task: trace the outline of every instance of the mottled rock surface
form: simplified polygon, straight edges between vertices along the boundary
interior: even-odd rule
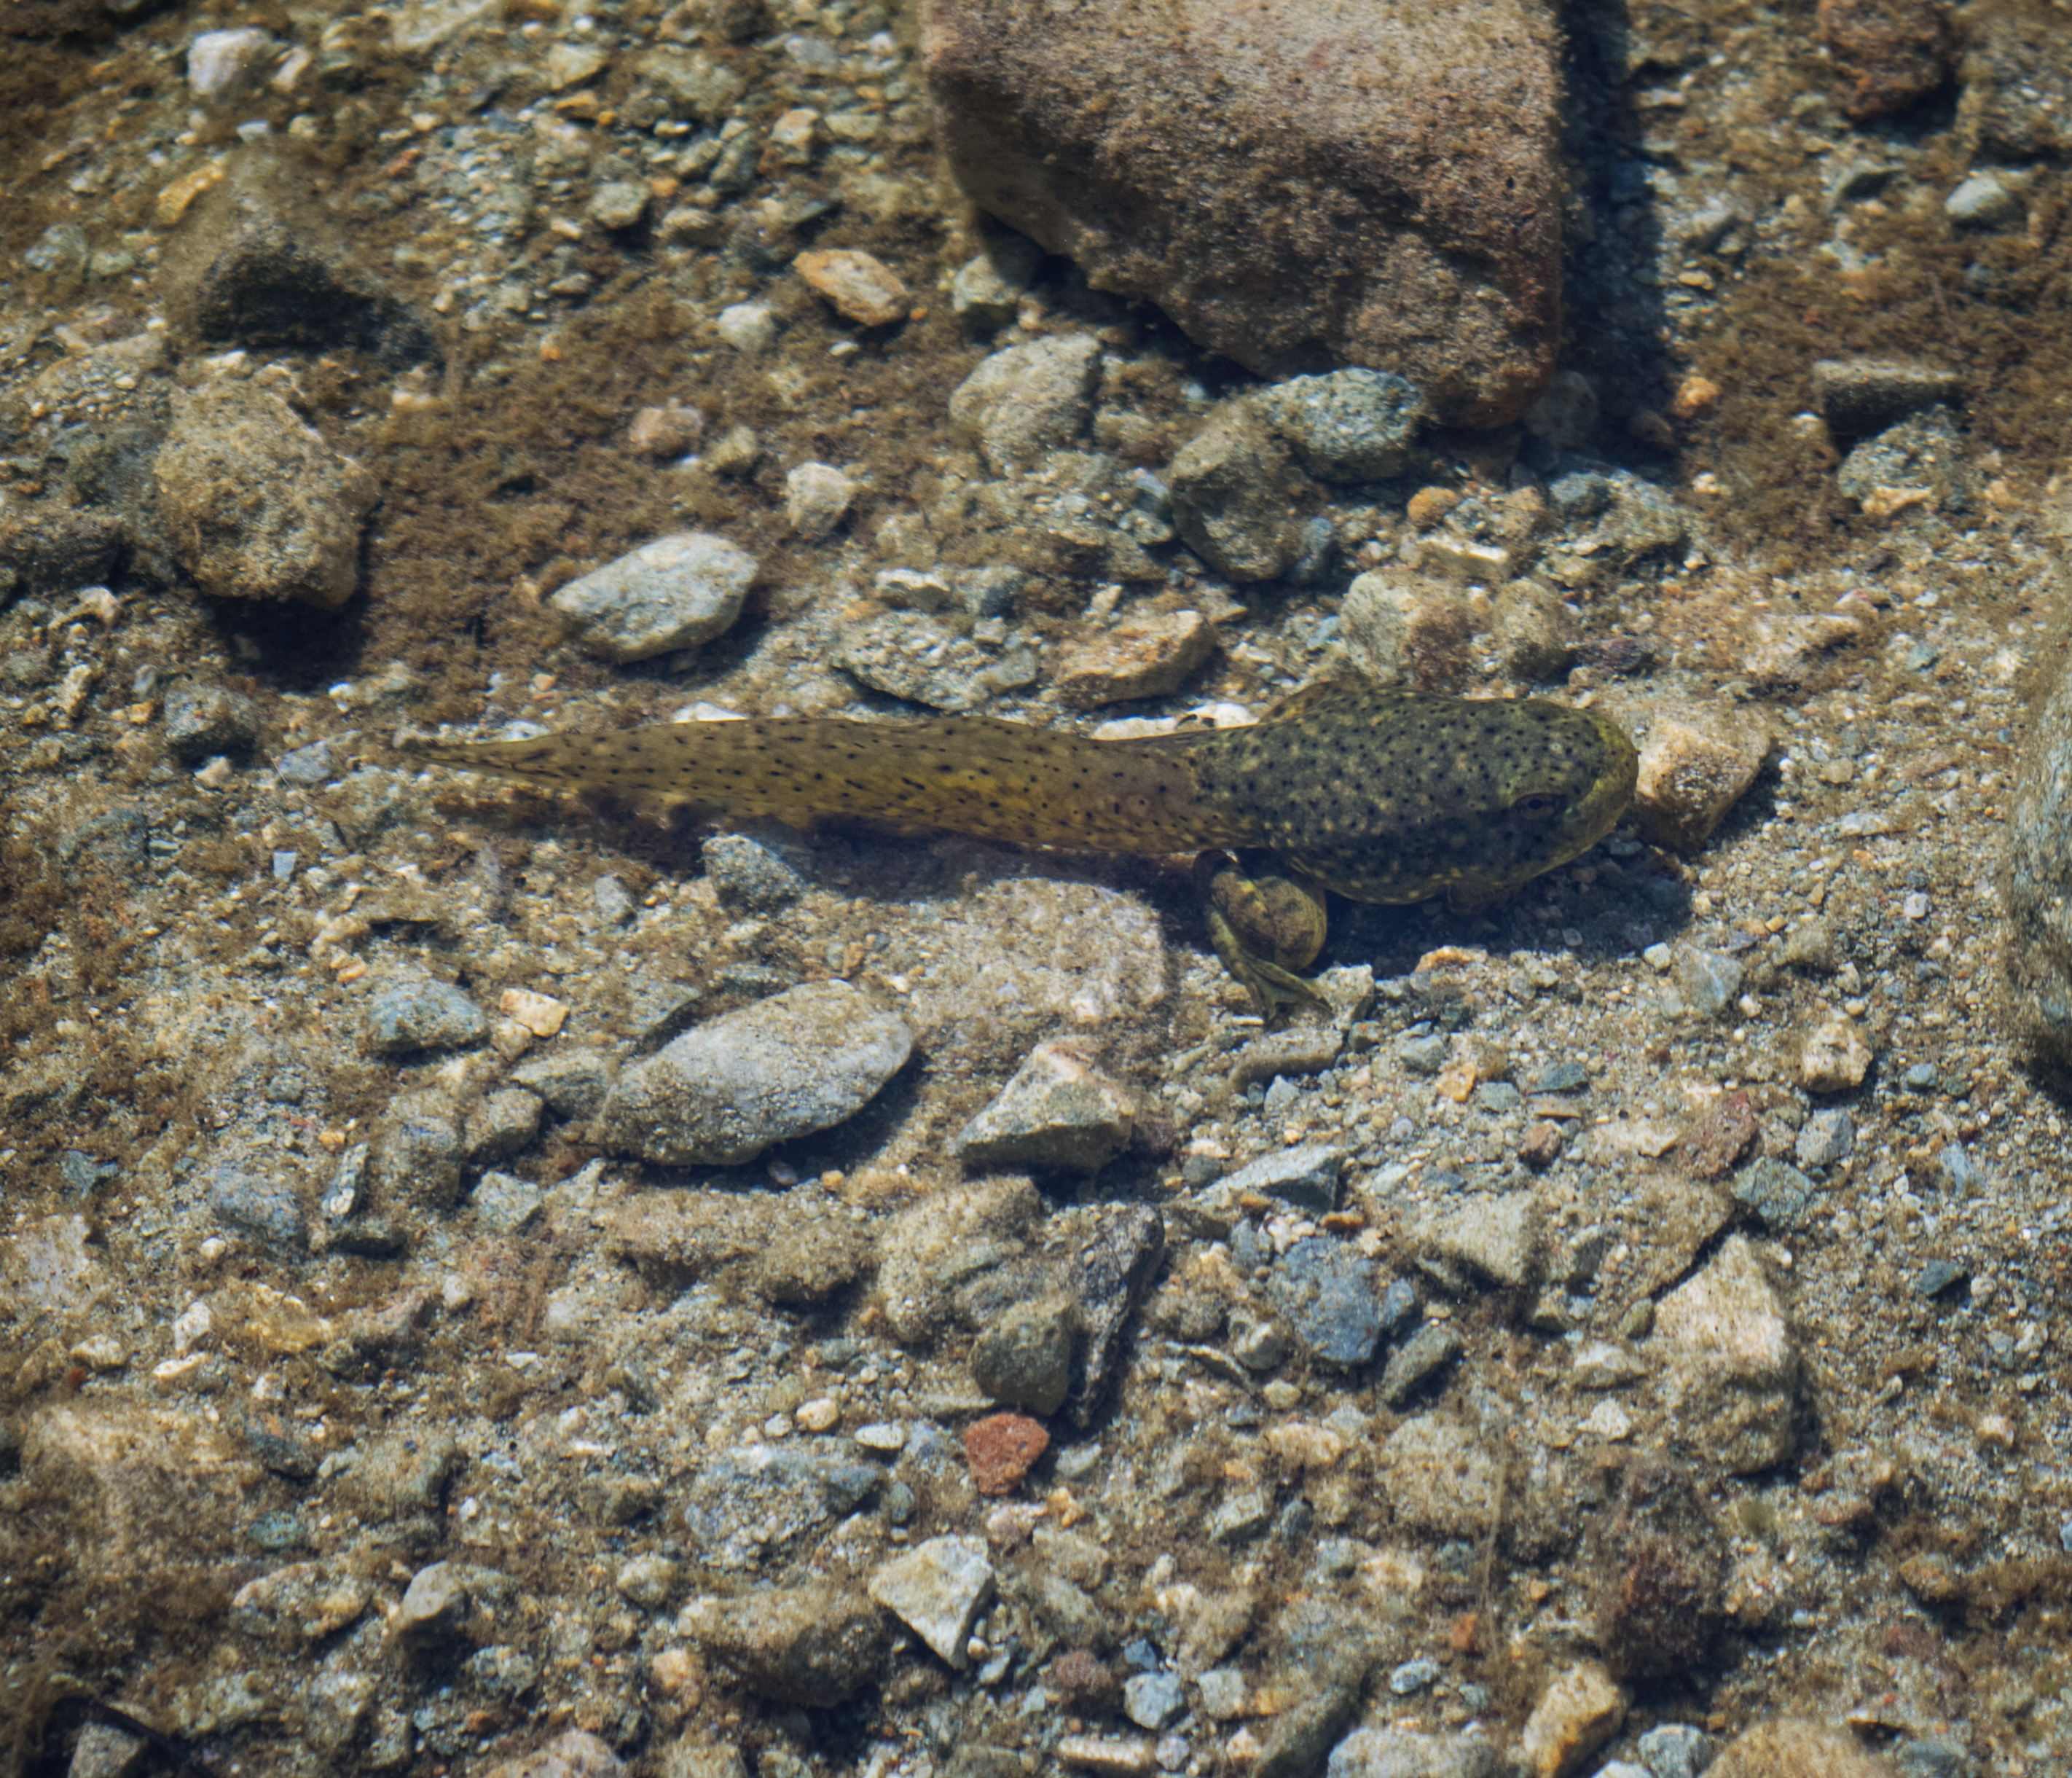
[[[204,591],[219,597],[259,600],[292,600],[331,610],[350,599],[357,584],[360,527],[379,495],[373,478],[355,461],[336,454],[277,393],[247,382],[220,380],[172,397],[173,425],[155,465],[161,518],[176,560]]]
[[[1264,375],[1317,371],[1344,362],[1396,371],[1415,382],[1447,422],[1492,426],[1515,418],[1536,396],[1552,368],[1559,302],[1559,185],[1554,117],[1558,88],[1551,20],[1533,7],[1495,0],[1439,11],[1333,0],[1276,10],[1133,3],[1026,15],[1004,0],[935,0],[925,16],[923,56],[956,176],[980,204],[1048,249],[1077,260],[1097,286],[1157,302],[1197,339]]]
[[[723,538],[705,533],[682,533],[660,537],[559,589],[548,602],[586,650],[612,661],[631,661],[701,644],[725,632],[735,620],[758,568],[758,560]]]
[[[912,1049],[912,1035],[902,1021],[879,1011],[868,995],[843,982],[802,985],[678,1036],[656,1056],[624,1071],[606,1100],[599,1118],[599,1139],[610,1148],[668,1164],[732,1164],[753,1158],[775,1142],[827,1128],[859,1110],[905,1064]]]

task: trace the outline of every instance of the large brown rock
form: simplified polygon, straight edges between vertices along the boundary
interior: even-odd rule
[[[1536,398],[1552,368],[1559,321],[1558,84],[1552,19],[1537,0],[1468,0],[1437,8],[1396,0],[927,0],[923,54],[946,148],[963,187],[984,208],[1083,268],[1097,287],[1156,301],[1198,340],[1261,374],[1276,377],[1351,364],[1396,371],[1417,384],[1442,422],[1491,427],[1514,419]]]

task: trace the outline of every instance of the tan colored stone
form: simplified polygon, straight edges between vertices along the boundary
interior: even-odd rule
[[[1814,1722],[1787,1718],[1748,1729],[1728,1744],[1709,1769],[1708,1778],[1887,1778],[1890,1768],[1869,1755],[1848,1734]]]
[[[1634,808],[1636,821],[1651,840],[1678,850],[1693,850],[1705,840],[1753,783],[1768,751],[1771,739],[1766,721],[1753,713],[1716,708],[1688,711],[1655,720],[1640,752]]]
[[[1585,1661],[1570,1668],[1555,1678],[1540,1698],[1522,1732],[1520,1748],[1527,1763],[1537,1778],[1567,1778],[1616,1733],[1625,1716],[1626,1694],[1600,1663]]]
[[[1163,696],[1178,690],[1215,649],[1215,628],[1198,611],[1183,611],[1131,621],[1065,652],[1054,673],[1054,682],[1065,702],[1084,710],[1126,700]]]
[[[1395,0],[1310,0],[1288,6],[1232,8],[1218,0],[1115,0],[1100,6],[1032,9],[1010,0],[931,0],[923,12],[923,58],[953,172],[976,201],[1048,249],[1075,258],[1096,286],[1157,302],[1198,340],[1266,376],[1314,370],[1334,362],[1394,370],[1415,381],[1445,423],[1494,426],[1516,418],[1536,398],[1552,369],[1558,329],[1560,220],[1556,37],[1550,14],[1522,0],[1474,0],[1436,9]]]
[[[656,458],[681,455],[697,443],[704,430],[704,417],[697,408],[682,405],[672,401],[664,405],[640,408],[628,428],[627,447],[642,455]]]
[[[1731,1237],[1705,1268],[1662,1300],[1656,1315],[1655,1334],[1671,1344],[1702,1355],[1737,1376],[1759,1381],[1780,1381],[1788,1377],[1795,1364],[1794,1348],[1781,1299],[1752,1245],[1745,1236]]]
[[[868,253],[849,249],[814,250],[799,255],[792,265],[806,283],[844,317],[865,327],[887,327],[907,318],[912,299],[905,286],[885,265]]]
[[[212,596],[249,600],[291,599],[331,610],[350,599],[357,583],[362,525],[380,492],[374,478],[355,460],[339,455],[277,394],[253,383],[224,380],[171,395],[172,427],[154,466],[165,530],[181,567]]]
[[[1798,1071],[1801,1084],[1810,1092],[1825,1093],[1843,1092],[1860,1085],[1873,1060],[1873,1052],[1854,1022],[1844,1016],[1836,1015],[1827,1018],[1807,1035],[1801,1049]]]
[[[568,1003],[535,991],[515,987],[505,990],[499,1002],[499,1011],[518,1023],[535,1038],[552,1038],[559,1033],[568,1015]]]
[[[1694,1443],[1733,1473],[1749,1474],[1771,1467],[1789,1456],[1794,1443],[1799,1354],[1781,1295],[1770,1274],[1746,1237],[1729,1237],[1705,1268],[1661,1300],[1655,1314],[1655,1337],[1670,1360],[1664,1404]]]
[[[1376,683],[1429,690],[1452,689],[1466,672],[1472,623],[1470,609],[1458,587],[1433,578],[1410,576],[1397,570],[1377,570],[1359,575],[1350,586],[1341,614],[1353,663]]]

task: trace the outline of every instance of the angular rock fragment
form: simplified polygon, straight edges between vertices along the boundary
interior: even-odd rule
[[[1129,700],[1164,696],[1177,691],[1215,650],[1216,638],[1215,628],[1198,611],[1182,611],[1138,619],[1063,652],[1052,673],[1060,698],[1074,708],[1087,709]]]
[[[1157,1212],[1143,1205],[1117,1204],[1086,1212],[1076,1252],[1061,1273],[1061,1280],[1076,1300],[1083,1336],[1076,1349],[1074,1379],[1065,1410],[1075,1425],[1083,1428],[1096,1419],[1113,1385],[1121,1362],[1127,1327],[1155,1277],[1166,1249],[1165,1227]]]
[[[1071,1386],[1073,1347],[1080,1322],[1077,1302],[1068,1294],[1059,1292],[1011,1307],[974,1342],[970,1363],[972,1381],[991,1398],[1041,1414],[1054,1414],[1063,1403]]]
[[[1237,400],[1224,403],[1173,459],[1167,477],[1176,525],[1186,542],[1211,566],[1235,582],[1276,579],[1293,565],[1301,550],[1301,532],[1289,504],[1294,488],[1289,452],[1253,403]]]
[[[1598,1662],[1584,1661],[1557,1675],[1543,1692],[1522,1732],[1519,1750],[1534,1778],[1568,1778],[1617,1732],[1625,1714],[1626,1702],[1623,1692]]]
[[[1375,1265],[1342,1241],[1326,1237],[1314,1237],[1296,1242],[1276,1263],[1268,1282],[1269,1294],[1310,1356],[1328,1364],[1350,1368],[1365,1364],[1372,1356],[1381,1332],[1379,1294],[1375,1288]]]
[[[1710,1511],[1690,1475],[1665,1459],[1638,1463],[1628,1472],[1617,1516],[1604,1535],[1596,1614],[1597,1642],[1612,1671],[1626,1678],[1657,1677],[1680,1672],[1704,1660],[1720,1624],[1728,1554]]]
[[[1436,578],[1377,570],[1359,575],[1349,587],[1341,615],[1349,652],[1355,665],[1379,685],[1430,691],[1453,689],[1466,671],[1472,622],[1460,589]]]
[[[1418,385],[1446,423],[1495,426],[1515,418],[1535,399],[1552,368],[1558,325],[1560,221],[1556,38],[1548,17],[1515,0],[1433,9],[1334,0],[1294,10],[1235,12],[1210,0],[1124,0],[1099,8],[1030,13],[1003,0],[933,0],[923,19],[924,60],[952,168],[976,201],[1046,248],[1075,259],[1096,286],[1157,302],[1198,340],[1266,376],[1359,364],[1398,372]]]
[[[853,249],[813,250],[799,256],[792,264],[804,281],[845,319],[869,327],[889,326],[906,319],[912,298],[898,277],[873,255]]]
[[[931,1539],[876,1570],[868,1585],[870,1597],[898,1616],[945,1662],[960,1671],[969,1660],[967,1646],[976,1618],[993,1591],[994,1577],[984,1541],[975,1537],[943,1537]]]
[[[1651,840],[1679,850],[1692,850],[1701,845],[1753,783],[1770,747],[1768,722],[1754,713],[1712,708],[1659,717],[1652,723],[1640,755],[1634,807],[1635,820]]]
[[[1704,1268],[1664,1298],[1657,1308],[1654,1338],[1671,1359],[1670,1394],[1691,1438],[1733,1473],[1746,1474],[1771,1467],[1789,1455],[1794,1442],[1800,1356],[1781,1294],[1753,1246],[1741,1235],[1731,1236]]]
[[[1135,1124],[1133,1096],[1098,1068],[1098,1046],[1086,1039],[1060,1038],[1038,1045],[999,1095],[965,1126],[952,1144],[954,1154],[967,1165],[980,1167],[1048,1167],[1096,1171],[1128,1144]]]
[[[261,152],[234,159],[231,174],[204,210],[194,250],[205,257],[183,294],[198,337],[213,344],[258,348],[286,347],[302,351],[364,351],[388,369],[440,363],[438,348],[426,322],[364,267],[363,257],[310,225],[325,208],[322,201],[280,158]]]
[[[1819,39],[1832,56],[1837,69],[1852,84],[1841,108],[1851,119],[1859,121],[1894,114],[1934,92],[1950,79],[1954,60],[1952,39],[1943,8],[1936,0],[1819,0],[1816,23]]]

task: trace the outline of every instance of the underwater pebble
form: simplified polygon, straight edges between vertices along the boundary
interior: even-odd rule
[[[464,991],[450,984],[430,980],[412,980],[384,984],[370,998],[364,1018],[367,1047],[372,1055],[397,1057],[426,1050],[466,1047],[480,1043],[487,1034],[487,1020],[481,1008]]]
[[[699,644],[723,633],[734,624],[759,568],[758,560],[717,535],[693,532],[664,536],[560,588],[547,602],[586,650],[614,662],[633,661]]]
[[[816,250],[800,255],[792,265],[804,282],[845,318],[865,327],[886,327],[906,319],[911,299],[904,285],[882,261],[866,252],[845,249]]]
[[[902,1020],[879,1010],[869,995],[845,983],[828,981],[793,988],[685,1032],[655,1056],[623,1070],[598,1114],[598,1140],[608,1148],[669,1164],[735,1164],[752,1159],[771,1144],[837,1124],[861,1108],[905,1064],[914,1045],[911,1031]]]
[[[1065,335],[1013,346],[989,356],[961,383],[950,397],[949,416],[955,426],[974,438],[996,475],[1030,466],[1046,450],[1073,447],[1083,434],[1091,420],[1100,357],[1100,342],[1089,335]]]
[[[787,473],[785,485],[785,510],[787,523],[794,534],[810,541],[825,537],[841,523],[857,492],[857,484],[841,471],[824,463],[809,463],[798,465]]]
[[[1096,1171],[1127,1146],[1134,1128],[1135,1109],[1133,1096],[1097,1067],[1100,1046],[1088,1039],[1060,1038],[1038,1045],[997,1096],[964,1126],[952,1143],[952,1154],[968,1166],[988,1168],[1061,1167],[1089,1172]]]
[[[994,1575],[983,1541],[971,1537],[939,1536],[877,1569],[868,1583],[869,1596],[902,1620],[944,1661],[960,1672],[968,1662],[968,1645],[973,1623],[993,1591]]]

